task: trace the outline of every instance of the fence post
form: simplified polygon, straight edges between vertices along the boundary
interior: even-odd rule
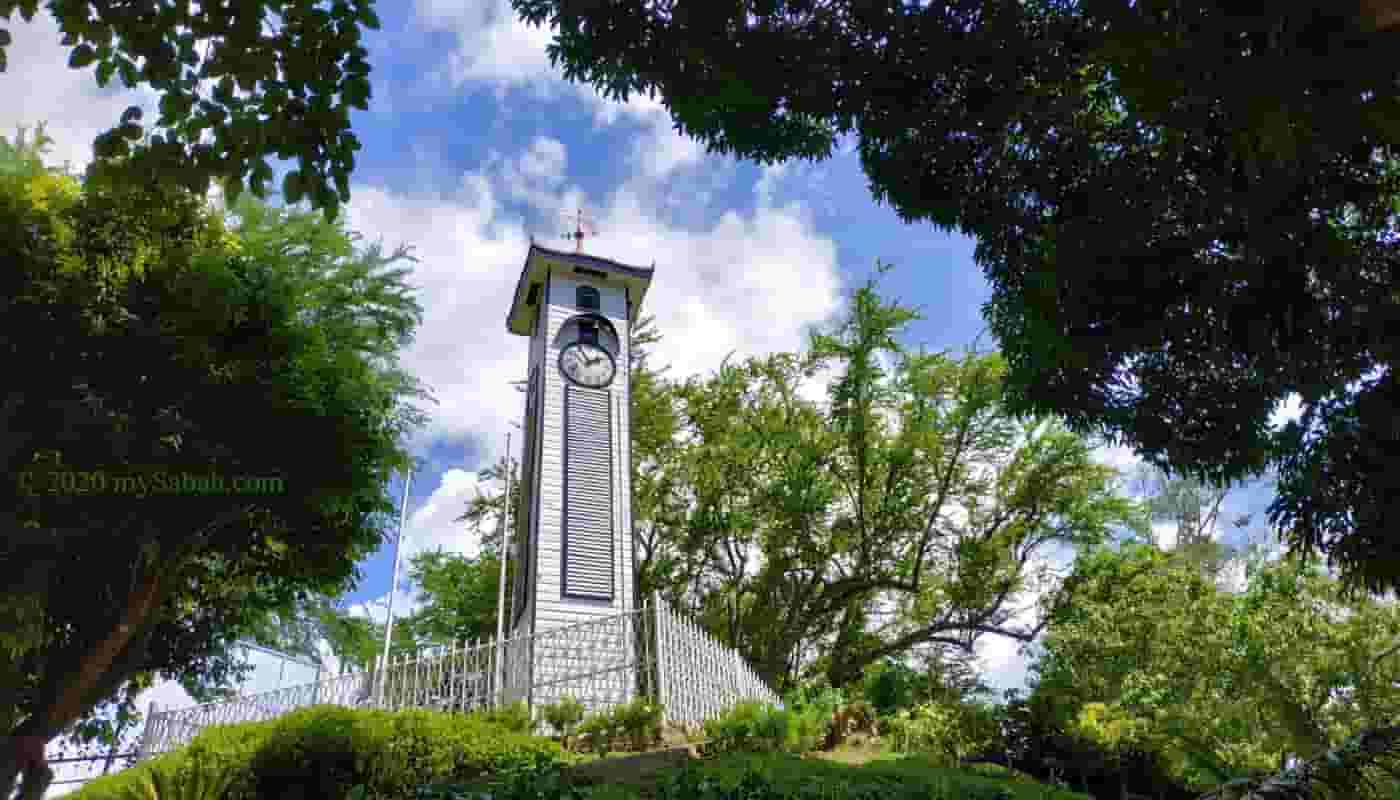
[[[143,727],[141,740],[138,746],[137,764],[142,761],[147,757],[152,734],[152,728],[155,723],[155,717],[158,709],[158,705],[153,699],[149,705],[145,726]]]
[[[663,612],[663,602],[658,591],[654,591],[652,600],[654,619],[653,645],[654,649],[655,671],[655,682],[657,701],[665,710],[665,714],[669,717],[672,713],[668,706],[668,699],[666,689],[665,637],[663,631],[665,620]]]

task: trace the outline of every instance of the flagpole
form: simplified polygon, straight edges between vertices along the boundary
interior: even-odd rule
[[[388,599],[388,608],[382,654],[380,662],[380,675],[378,696],[381,706],[383,700],[384,678],[388,667],[393,618],[393,599],[397,589],[397,581],[401,560],[401,545],[406,519],[406,512],[412,473],[411,464],[405,474],[405,482],[402,499],[400,523],[395,542],[395,551],[391,581],[391,587]]]
[[[506,486],[503,506],[501,538],[499,555],[500,565],[500,577],[498,591],[497,658],[496,685],[502,700],[504,700],[504,636],[506,567],[510,527],[511,495],[511,433],[508,431],[506,445]]]

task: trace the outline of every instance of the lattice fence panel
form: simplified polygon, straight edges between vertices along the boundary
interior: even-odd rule
[[[644,610],[537,632],[533,638],[533,674],[531,678],[531,703],[535,705],[552,704],[567,694],[577,699],[590,711],[598,711],[627,701],[638,694],[640,672],[652,669],[649,616]]]
[[[665,708],[668,721],[697,723],[716,717],[743,699],[779,704],[779,698],[743,660],[738,652],[721,643],[697,625],[677,614],[660,597],[653,599],[653,612],[657,634],[657,651],[659,655],[659,700]]]
[[[735,651],[673,611],[657,596],[647,608],[507,640],[498,647],[494,642],[463,642],[389,663],[383,670],[345,675],[319,682],[190,708],[149,714],[140,749],[141,758],[180,747],[209,725],[268,720],[298,708],[322,704],[389,709],[423,708],[464,712],[524,700],[537,707],[570,694],[595,712],[642,695],[656,698],[665,706],[668,722],[700,722],[715,717],[745,698],[778,704],[778,699]],[[504,674],[503,685],[497,686],[498,674]]]

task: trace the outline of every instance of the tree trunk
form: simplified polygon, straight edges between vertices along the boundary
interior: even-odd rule
[[[9,798],[13,793],[16,782],[23,776],[26,786],[32,787],[36,779],[48,768],[45,762],[45,750],[48,738],[17,729],[6,744],[4,756],[0,761],[0,798]],[[48,780],[52,780],[52,771],[48,772]]]
[[[1376,30],[1388,30],[1400,25],[1400,3],[1395,0],[1364,0],[1361,4],[1361,16],[1368,24]]]
[[[82,716],[93,701],[93,692],[110,679],[109,669],[118,656],[123,654],[136,634],[145,630],[147,621],[158,606],[163,582],[153,559],[149,569],[131,593],[116,626],[96,646],[79,658],[75,666],[58,685],[42,695],[46,698],[12,732],[12,744],[0,757],[0,799],[10,797],[16,780],[24,774],[26,793],[41,783],[46,787],[53,776],[43,759],[43,745]],[[37,739],[42,743],[38,751],[38,766],[34,767],[35,757],[31,744]]]
[[[84,710],[84,701],[103,679],[116,657],[121,654],[158,605],[162,582],[158,571],[152,568],[130,595],[117,625],[93,650],[80,660],[71,678],[60,687],[55,699],[43,715],[46,719],[45,733],[53,734],[80,718]]]
[[[18,800],[42,800],[54,777],[54,771],[46,763],[34,765],[25,771]]]

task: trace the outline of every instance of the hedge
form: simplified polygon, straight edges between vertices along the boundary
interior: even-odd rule
[[[856,766],[784,754],[732,754],[670,773],[657,785],[656,800],[799,800],[806,798],[813,800],[1091,800],[1087,795],[1014,777],[991,777],[943,767],[920,755]]]
[[[75,800],[120,800],[139,787],[153,767],[184,772],[196,767],[207,770],[216,765],[229,765],[235,773],[225,800],[265,800],[269,798],[344,800],[355,785],[365,785],[369,797],[413,797],[417,786],[438,781],[461,782],[521,770],[534,770],[563,763],[563,751],[556,742],[507,729],[480,716],[422,710],[386,711],[317,705],[265,722],[213,726],[201,732],[189,745],[119,773],[96,779],[69,796]]]

